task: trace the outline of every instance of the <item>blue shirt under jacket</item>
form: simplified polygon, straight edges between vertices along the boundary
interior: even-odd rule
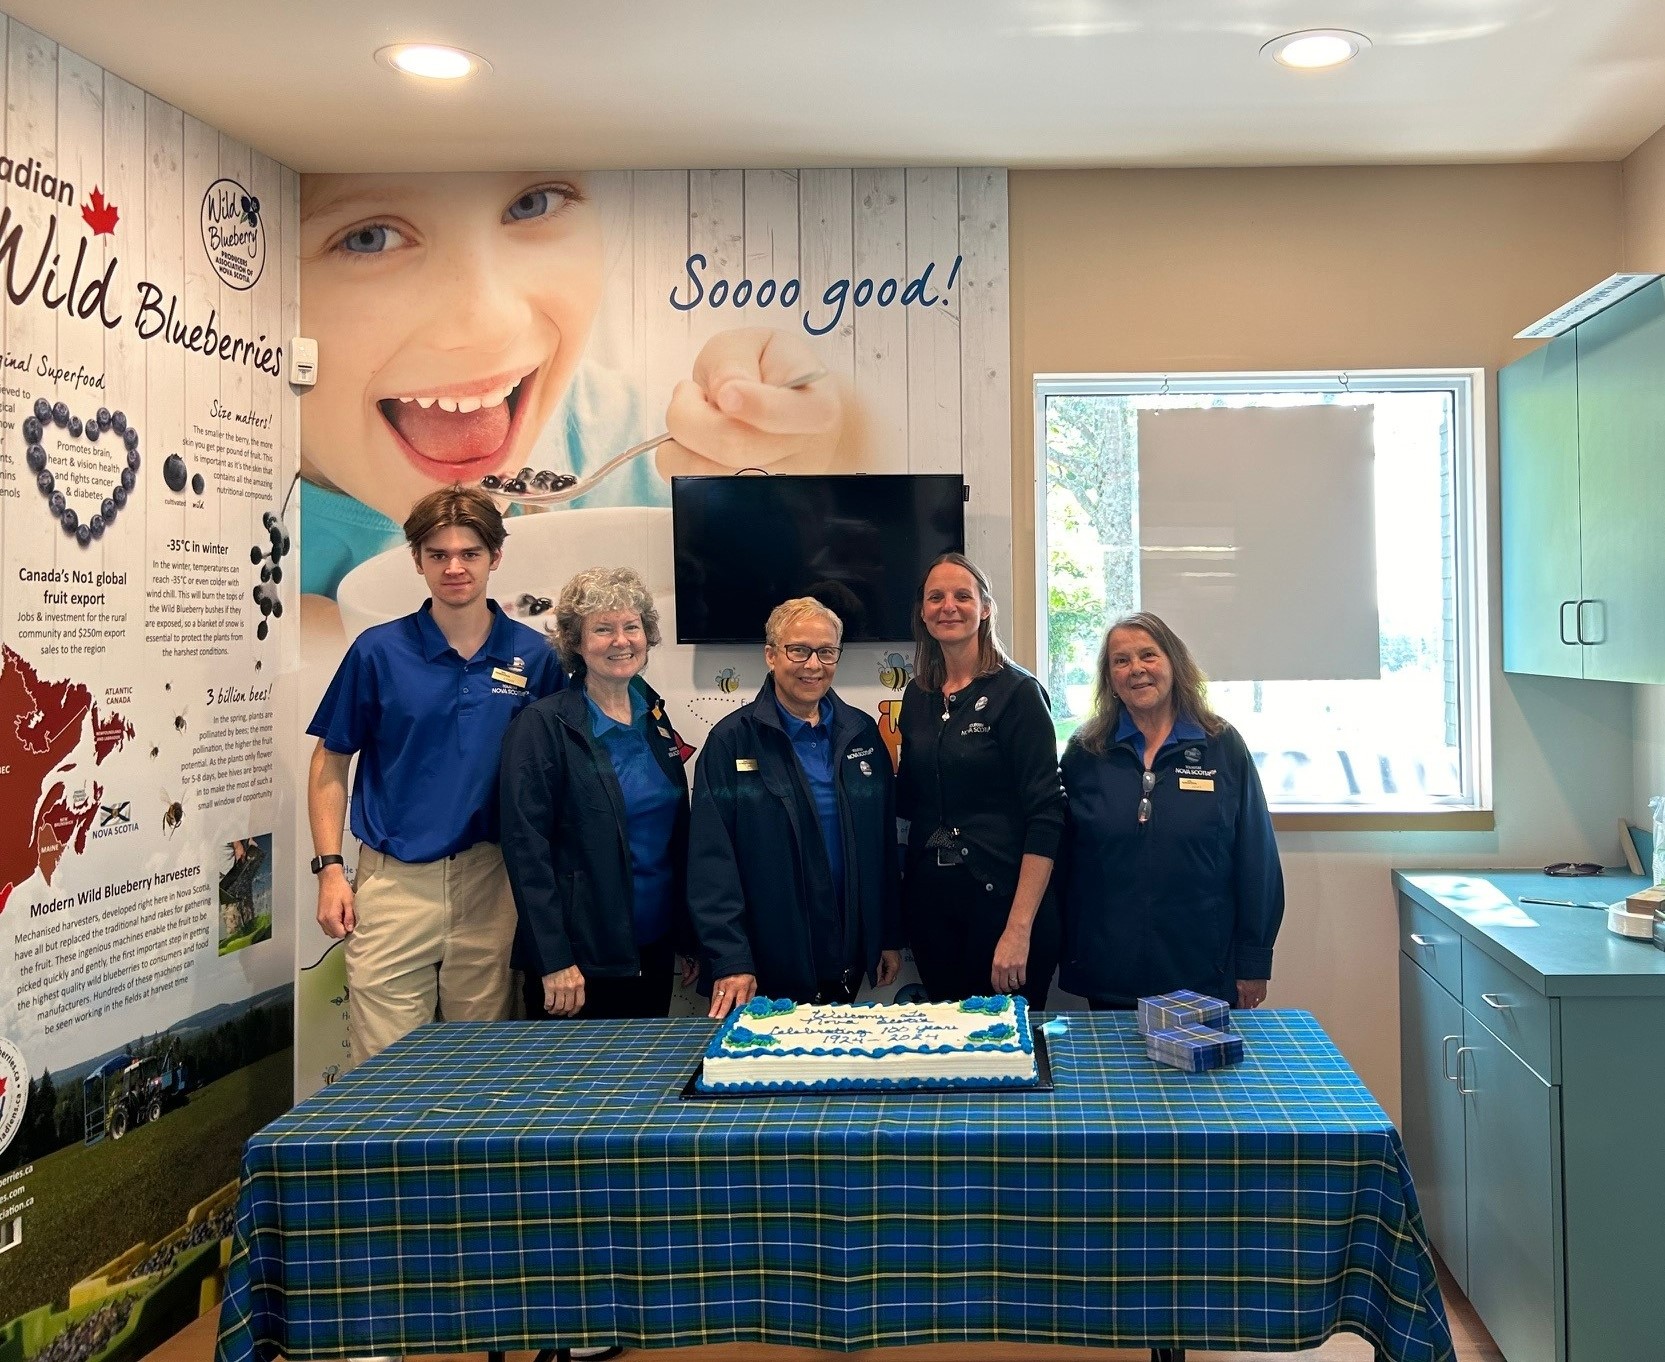
[[[1125,1006],[1142,997],[1186,987],[1235,1003],[1237,980],[1268,979],[1284,905],[1284,884],[1267,803],[1250,753],[1240,734],[1228,725],[1211,737],[1197,725],[1180,722],[1152,761],[1151,816],[1142,824],[1138,815],[1145,773],[1144,739],[1126,715],[1102,754],[1091,753],[1072,738],[1060,762],[1069,811],[1059,870],[1066,939],[1061,985],[1090,998]]]
[[[650,749],[648,701],[638,689],[630,690],[632,722],[625,725],[605,714],[590,696],[586,696],[592,734],[606,754],[616,776],[625,807],[627,839],[631,858],[633,898],[632,909],[634,935],[639,946],[660,942],[670,933],[672,923],[673,869],[671,858],[672,835],[679,813],[686,803],[685,792],[673,784]],[[669,742],[668,727],[662,741]]]
[[[462,659],[435,623],[430,600],[412,614],[366,630],[349,647],[307,730],[333,752],[360,756],[351,794],[351,829],[364,845],[405,862],[422,863],[458,853],[478,843],[499,841],[498,777],[503,736],[511,720],[528,704],[563,687],[565,679],[556,654],[543,635],[511,619],[490,601],[493,625],[484,645],[471,659]]]
[[[834,709],[830,696],[824,696],[819,706],[817,722],[813,725],[791,713],[776,696],[776,704],[782,724],[805,776],[813,800],[837,900],[844,902],[844,850],[831,737]]]

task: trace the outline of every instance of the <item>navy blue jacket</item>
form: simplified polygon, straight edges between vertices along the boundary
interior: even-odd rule
[[[1137,819],[1144,768],[1131,740],[1109,744],[1103,755],[1093,755],[1072,739],[1060,763],[1069,808],[1060,867],[1066,947],[1060,981],[1064,989],[1124,1007],[1138,998],[1186,987],[1236,1004],[1236,980],[1268,979],[1284,904],[1283,878],[1267,804],[1251,755],[1238,732],[1228,726],[1212,737],[1171,741],[1156,755],[1151,817],[1142,827]]]
[[[502,848],[519,916],[511,963],[540,977],[577,964],[587,977],[633,977],[641,972],[633,925],[634,883],[623,796],[609,756],[592,735],[592,720],[584,687],[577,684],[528,706],[515,719],[505,737],[500,778]],[[682,797],[667,854],[672,870],[672,939],[679,949],[691,949],[684,874],[688,832],[687,781],[682,744],[664,715],[661,698],[641,680],[631,683],[648,701],[650,750]]]
[[[874,973],[882,950],[901,948],[893,769],[874,720],[832,695],[831,743],[845,851],[845,902],[831,905],[833,890],[812,795],[777,710],[774,682],[770,676],[755,699],[719,722],[712,730],[696,764],[688,873],[689,904],[709,979],[753,973],[764,996],[811,1001],[823,985],[841,977],[840,960],[857,972]],[[831,906],[846,935],[842,942],[816,941],[810,928],[817,909]]]

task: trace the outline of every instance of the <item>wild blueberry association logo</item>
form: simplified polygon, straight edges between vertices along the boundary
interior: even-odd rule
[[[29,1075],[23,1053],[10,1041],[0,1036],[0,1153],[4,1152],[20,1129],[29,1093]]]
[[[236,290],[248,290],[260,279],[266,255],[266,238],[259,199],[236,180],[222,178],[212,182],[204,196],[201,211],[201,230],[204,247],[212,267],[223,282]]]

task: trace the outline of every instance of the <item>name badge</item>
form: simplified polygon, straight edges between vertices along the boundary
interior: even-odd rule
[[[1213,779],[1181,777],[1178,782],[1179,789],[1183,791],[1197,791],[1212,792],[1216,786]]]
[[[737,772],[756,772],[758,769],[758,763],[756,759],[748,758],[737,758],[735,764],[735,768]]]
[[[494,667],[491,673],[491,679],[523,689],[527,686],[527,680],[524,676],[500,667]]]

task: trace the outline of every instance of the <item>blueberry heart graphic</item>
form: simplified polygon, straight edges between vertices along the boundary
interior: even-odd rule
[[[102,537],[124,507],[136,483],[141,460],[139,434],[122,412],[101,407],[84,419],[72,414],[66,403],[41,397],[33,402],[31,412],[20,424],[27,447],[26,464],[35,477],[37,487],[45,498],[49,513],[83,548]],[[65,431],[71,439],[85,438],[91,444],[112,431],[125,446],[124,464],[110,493],[102,498],[97,510],[85,516],[67,501],[67,493],[59,487],[45,443],[50,427]]]

